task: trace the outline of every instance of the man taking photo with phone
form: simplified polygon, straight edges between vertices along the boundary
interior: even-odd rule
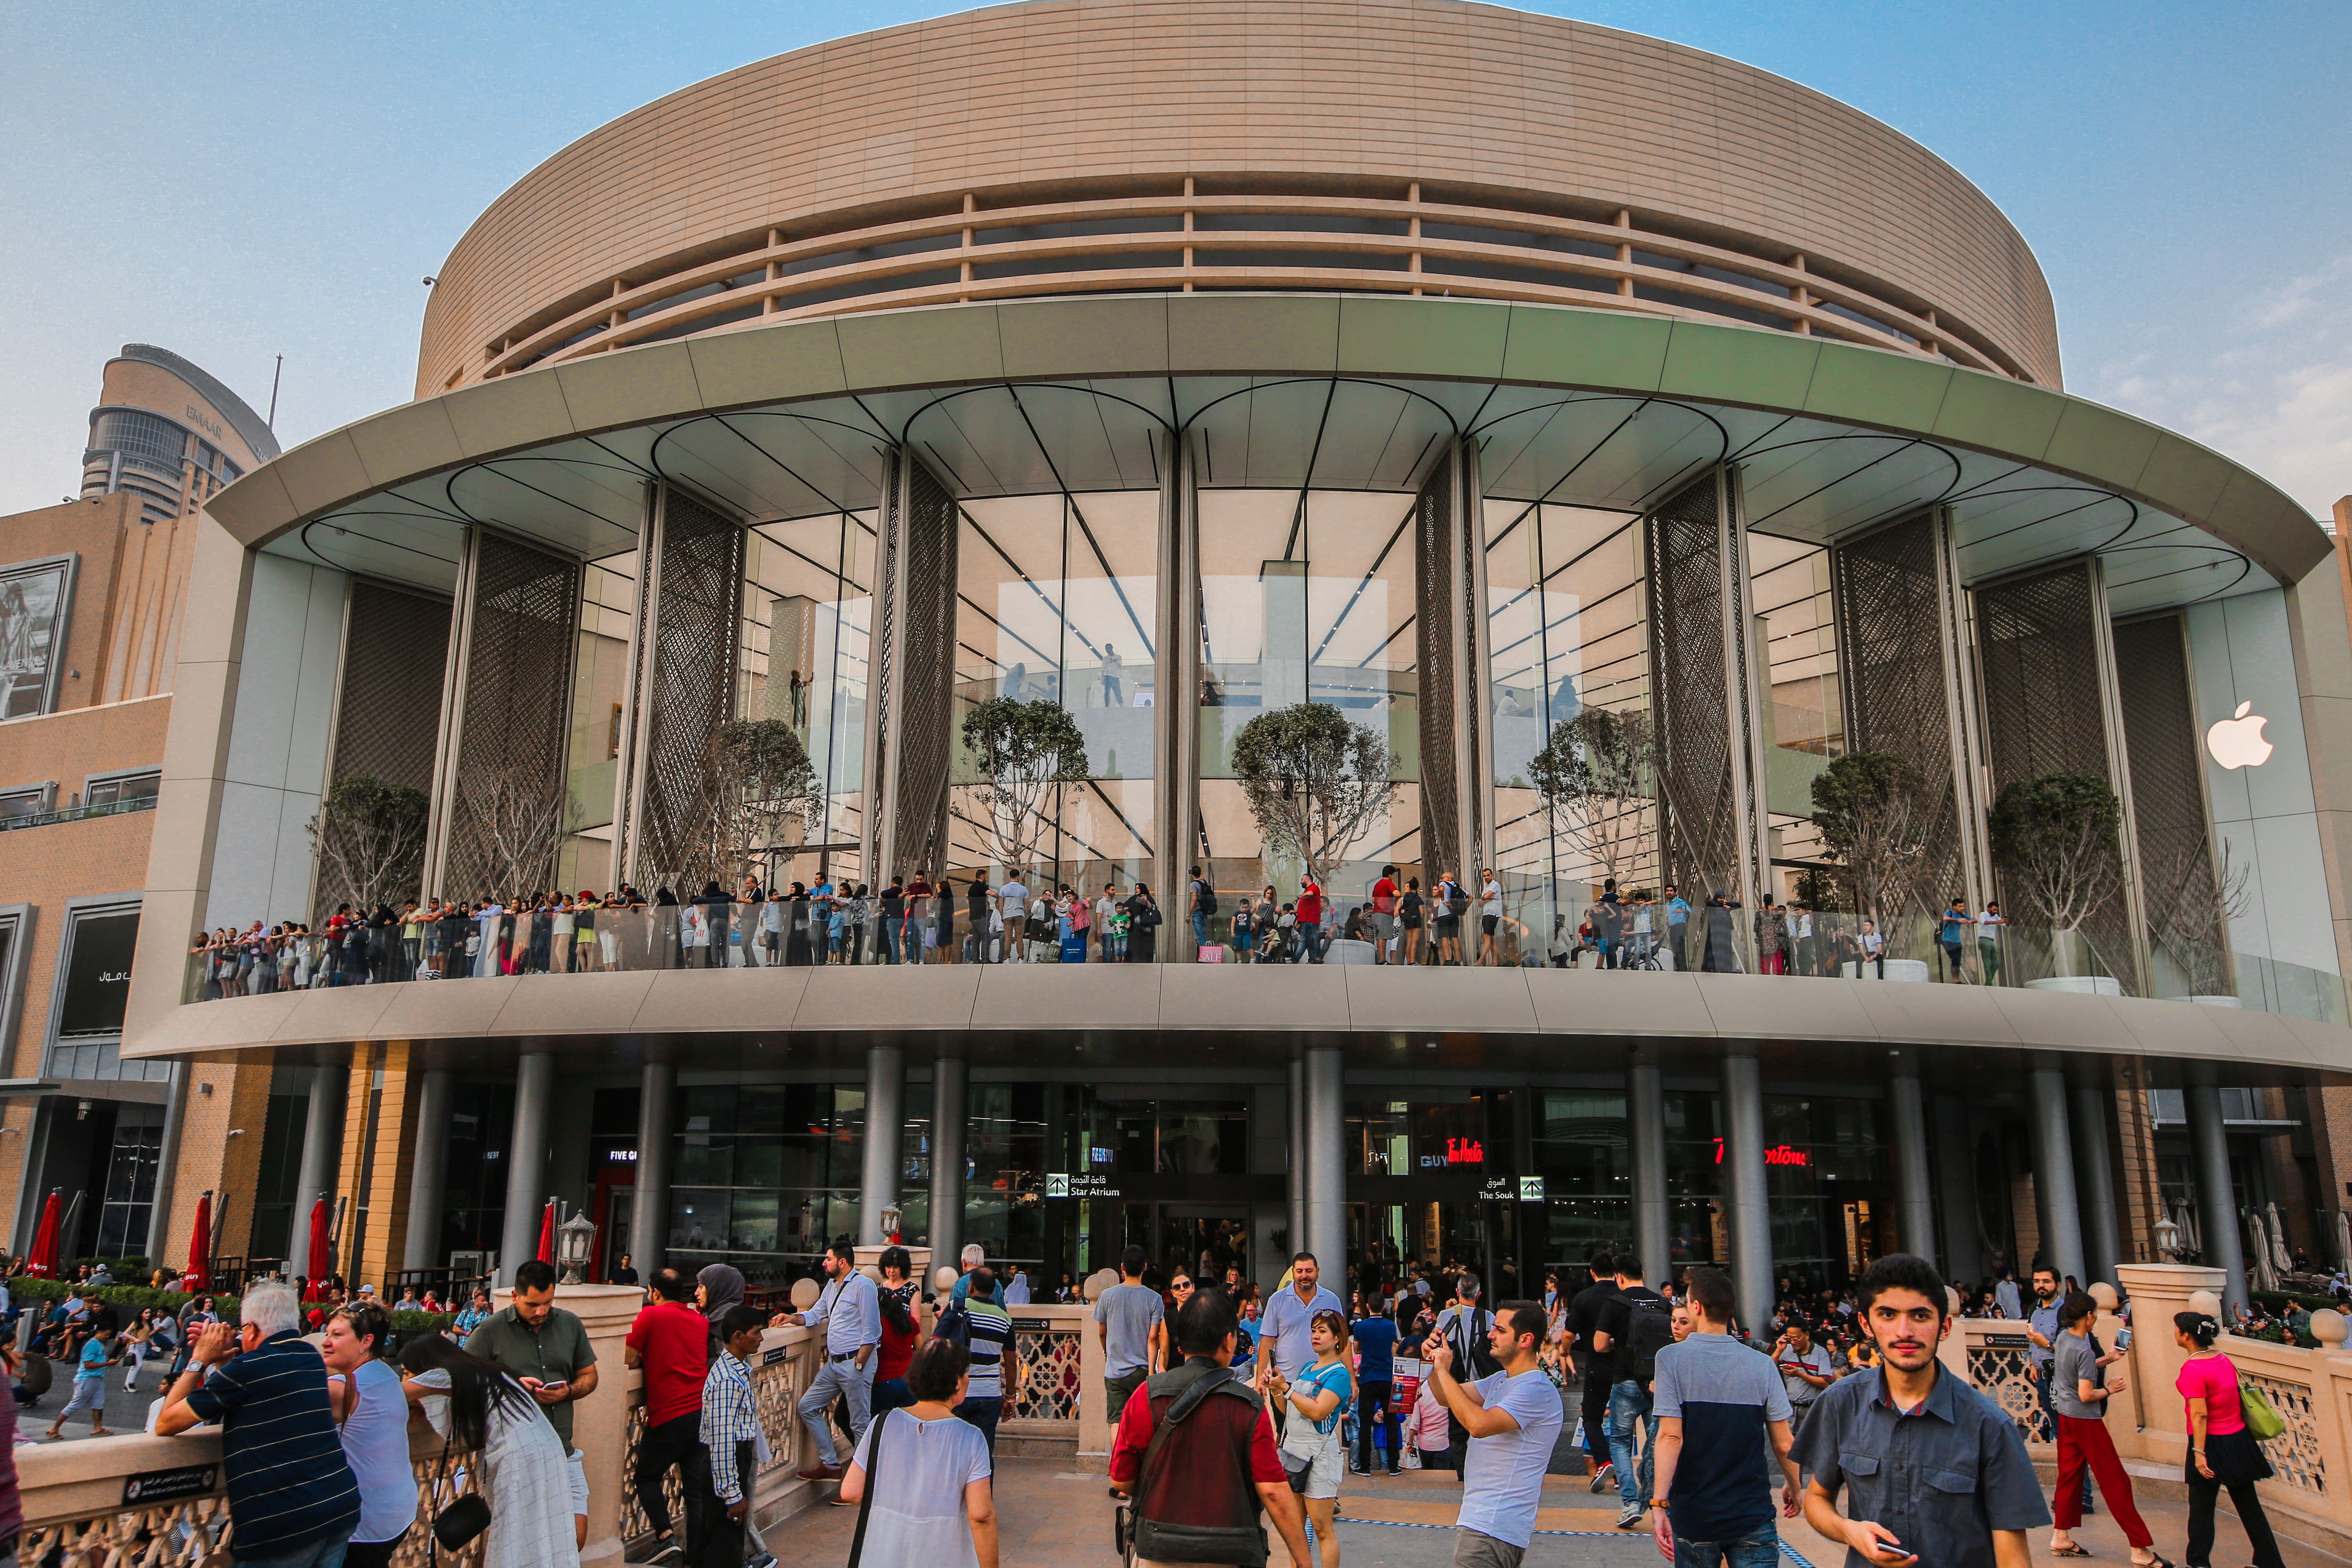
[[[1919,1257],[1895,1253],[1872,1263],[1855,1288],[1864,1330],[1879,1351],[1880,1366],[1841,1380],[1822,1394],[1796,1441],[1794,1458],[1811,1478],[1803,1497],[1805,1519],[1818,1534],[1847,1544],[1845,1568],[2030,1568],[2027,1531],[2049,1523],[2051,1515],[2016,1427],[1993,1401],[1942,1370],[1936,1349],[1950,1327],[1946,1283],[1931,1264]],[[1843,1516],[1837,1506],[1841,1490],[1849,1493]]]

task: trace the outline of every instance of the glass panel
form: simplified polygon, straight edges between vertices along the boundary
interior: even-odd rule
[[[1779,908],[1759,922],[1759,938],[1771,938],[1759,954],[1759,966],[1768,973],[1814,972],[1832,954],[1808,914],[1826,891],[1805,881],[1805,873],[1826,862],[1812,820],[1811,783],[1845,748],[1832,614],[1828,552],[1817,546],[1762,534],[1748,535],[1756,664],[1764,673],[1767,695],[1758,713],[1763,733],[1769,849],[1773,869],[1769,895]]]
[[[1295,904],[1308,867],[1296,849],[1270,854],[1232,766],[1234,741],[1252,718],[1309,700],[1328,705],[1386,743],[1395,790],[1385,810],[1306,847],[1323,864],[1323,933],[1328,938],[1370,894],[1386,864],[1426,883],[1419,837],[1414,533],[1411,497],[1391,493],[1203,489],[1199,497],[1202,682],[1199,696],[1202,830],[1221,907],[1207,935],[1211,942],[1230,941],[1232,910],[1244,893],[1269,899],[1278,911]]]
[[[567,890],[602,889],[611,877],[612,830],[623,706],[626,698],[628,656],[635,612],[639,553],[630,551],[589,563],[583,571],[583,599],[567,760],[567,832],[559,858],[559,883]]]
[[[791,824],[770,876],[775,885],[862,874],[856,847],[864,833],[862,780],[876,514],[867,509],[760,526],[748,542],[746,598],[738,711],[742,717],[786,719],[801,734],[823,796],[814,829]]]
[[[1631,939],[1662,925],[1642,900],[1657,894],[1656,823],[1650,768],[1638,768],[1630,789],[1596,790],[1549,808],[1536,786],[1538,759],[1552,737],[1590,708],[1624,716],[1647,731],[1651,712],[1648,637],[1638,526],[1626,515],[1568,507],[1488,500],[1485,508],[1496,853],[1506,894],[1507,930],[1518,944],[1538,943],[1548,958],[1568,951],[1611,877],[1632,907]]]

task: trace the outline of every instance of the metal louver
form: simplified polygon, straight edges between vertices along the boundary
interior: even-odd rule
[[[488,891],[509,898],[543,888],[553,876],[565,795],[568,729],[582,586],[581,563],[478,527],[471,531],[459,590],[462,646],[458,651],[456,711],[446,727],[452,746],[436,763],[442,776],[438,890],[450,896],[471,897]]]
[[[635,723],[630,822],[632,872],[638,878],[662,880],[710,875],[710,821],[717,782],[711,742],[719,727],[733,714],[747,537],[737,522],[674,486],[666,486],[640,595],[641,612],[648,620],[638,640],[643,664],[635,677],[644,706]]]
[[[875,802],[864,875],[874,882],[893,875],[940,874],[947,860],[960,512],[953,496],[925,465],[904,451],[896,454],[880,537],[867,779],[869,800]]]
[[[449,601],[356,578],[351,582],[331,781],[362,776],[427,791],[431,787],[441,695],[437,684],[417,678],[417,672],[445,664],[453,611]]]
[[[1457,476],[1455,454],[1450,450],[1434,465],[1413,502],[1417,589],[1416,623],[1423,854],[1431,881],[1451,870],[1465,880],[1475,878],[1475,865],[1454,865],[1466,841],[1463,806],[1464,780],[1460,756],[1461,727],[1470,717],[1460,711],[1463,642],[1469,591],[1455,543]]]
[[[2183,621],[2177,612],[2116,624],[2112,632],[2117,667],[2132,673],[2118,689],[2138,855],[2152,943],[2186,942],[2225,950],[2229,940],[2219,900]]]
[[[1718,476],[1710,472],[1644,517],[1644,569],[1650,610],[1653,715],[1657,747],[1664,879],[1685,890],[1695,904],[1717,889],[1739,895],[1740,871],[1738,754],[1748,741],[1732,731],[1725,629],[1725,574]]]

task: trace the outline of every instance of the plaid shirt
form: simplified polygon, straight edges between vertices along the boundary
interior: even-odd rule
[[[721,1502],[731,1505],[743,1500],[744,1494],[738,1467],[738,1444],[755,1441],[759,1429],[745,1364],[731,1353],[722,1352],[714,1357],[704,1384],[698,1436],[709,1451],[711,1482]]]

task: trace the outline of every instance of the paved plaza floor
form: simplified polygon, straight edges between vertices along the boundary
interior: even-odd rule
[[[1113,1507],[1102,1475],[1077,1473],[1063,1459],[1006,1458],[999,1466],[996,1491],[1004,1568],[1117,1568],[1110,1543]],[[1409,1473],[1395,1479],[1349,1475],[1341,1491],[1339,1533],[1342,1563],[1360,1568],[1447,1568],[1453,1558],[1452,1524],[1461,1492],[1450,1475]],[[1617,1531],[1617,1498],[1591,1494],[1582,1477],[1549,1477],[1526,1568],[1664,1568],[1648,1531]],[[854,1508],[821,1505],[771,1531],[768,1544],[785,1565],[845,1563],[855,1523]],[[1798,1521],[1780,1521],[1787,1568],[1839,1568],[1845,1553]],[[2143,1497],[2139,1506],[2163,1556],[2181,1562],[2186,1532],[2186,1504]],[[2128,1564],[2129,1550],[2121,1531],[2102,1510],[2074,1533],[2097,1563]],[[2281,1540],[2287,1568],[2342,1568],[2345,1560],[2291,1539]],[[2217,1564],[2242,1563],[2246,1555],[2244,1536],[2224,1511],[2213,1557]],[[2031,1537],[2034,1558],[2051,1563],[2046,1529]],[[1269,1568],[1286,1568],[1278,1545]]]

